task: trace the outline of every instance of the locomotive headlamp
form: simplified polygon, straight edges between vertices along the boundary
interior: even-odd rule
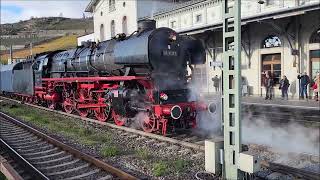
[[[175,33],[171,33],[173,34],[170,34],[169,39],[172,41],[176,41],[177,39],[177,35]]]
[[[165,101],[168,100],[168,95],[164,93],[160,93],[160,99],[165,100]]]

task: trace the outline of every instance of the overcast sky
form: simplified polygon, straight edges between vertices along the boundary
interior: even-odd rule
[[[31,16],[35,17],[39,17],[58,16],[62,13],[64,17],[71,17],[73,18],[82,17],[84,11],[90,0],[0,0],[1,8],[1,24],[17,22],[21,20],[25,20],[30,19]]]

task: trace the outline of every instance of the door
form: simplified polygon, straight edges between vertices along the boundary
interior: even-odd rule
[[[264,85],[265,75],[267,73],[273,78],[275,86],[276,85],[278,85],[281,79],[281,54],[279,53],[275,53],[277,54],[270,54],[262,55],[262,66],[261,71],[263,75],[262,76],[261,80],[261,84]]]

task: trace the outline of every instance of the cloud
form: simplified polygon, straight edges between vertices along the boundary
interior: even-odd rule
[[[85,8],[88,4],[90,0],[0,0],[1,6],[1,24],[17,22],[21,20],[25,20],[30,19],[31,16],[36,17],[41,17],[58,16],[62,13],[64,17],[77,18],[82,17]]]

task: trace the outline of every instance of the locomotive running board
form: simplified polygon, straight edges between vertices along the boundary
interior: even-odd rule
[[[145,77],[131,76],[114,76],[112,77],[80,77],[62,78],[44,78],[41,80],[46,81],[64,82],[86,82],[103,81],[123,81],[140,80],[147,80],[149,79]]]

